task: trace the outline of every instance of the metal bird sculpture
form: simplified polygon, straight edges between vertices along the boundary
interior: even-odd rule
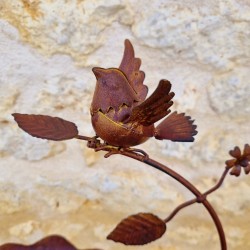
[[[135,56],[133,47],[129,40],[125,40],[125,48],[123,57],[119,68],[111,68],[105,69],[96,67],[92,69],[97,81],[94,94],[90,109],[92,124],[97,136],[91,137],[79,135],[77,126],[72,122],[60,118],[42,115],[13,113],[13,116],[19,127],[34,137],[58,141],[76,138],[77,139],[88,141],[88,147],[97,151],[101,150],[108,151],[105,155],[106,158],[113,154],[121,154],[145,163],[163,171],[178,180],[191,190],[199,199],[202,195],[191,184],[178,174],[163,165],[149,158],[146,152],[132,147],[140,144],[152,137],[161,140],[165,139],[173,141],[192,142],[197,133],[196,128],[191,117],[184,114],[175,112],[171,113],[170,108],[173,104],[174,93],[171,90],[171,83],[167,80],[161,80],[153,93],[146,99],[148,88],[143,83],[145,76],[144,72],[140,70],[141,60]],[[129,217],[124,220],[109,234],[107,238],[128,245],[143,245],[159,238],[166,232],[166,222],[149,213],[140,213]],[[48,246],[53,245],[57,238],[49,238]],[[155,127],[155,123],[159,121],[166,116],[166,118]],[[34,244],[38,246],[42,241]],[[98,140],[99,136],[104,142]]]
[[[158,86],[151,96],[146,99],[148,88],[143,83],[145,76],[144,72],[140,70],[141,60],[135,57],[133,47],[129,40],[125,40],[125,48],[123,57],[119,68],[110,68],[106,69],[94,67],[93,71],[97,79],[96,86],[91,106],[92,125],[95,130],[97,135],[110,145],[124,148],[128,148],[142,143],[151,137],[161,140],[165,139],[175,141],[190,142],[194,141],[194,135],[197,135],[196,127],[190,117],[183,113],[179,114],[176,111],[168,115],[171,111],[169,110],[173,103],[174,92],[170,92],[171,88],[171,83],[167,80],[160,80]],[[155,127],[154,123],[167,116],[159,125]]]
[[[111,68],[105,69],[96,67],[92,70],[97,80],[94,94],[90,110],[93,127],[96,133],[95,137],[79,136],[77,126],[73,123],[60,118],[43,115],[25,114],[14,113],[13,115],[20,128],[35,137],[57,141],[75,138],[88,141],[88,146],[97,150],[105,150],[110,152],[106,156],[117,153],[121,153],[125,151],[136,151],[146,155],[142,150],[132,149],[131,147],[142,143],[151,137],[161,140],[165,139],[175,141],[190,142],[194,141],[194,137],[197,133],[196,128],[191,117],[181,113],[174,112],[169,115],[173,101],[174,93],[170,92],[171,88],[171,83],[167,80],[160,80],[158,86],[151,96],[146,99],[148,88],[143,83],[145,76],[144,72],[140,70],[141,60],[135,57],[133,47],[129,40],[125,40],[125,48],[123,57],[119,68]],[[166,116],[167,116],[159,125],[155,126],[154,124]],[[104,142],[103,144],[97,139],[99,136]]]

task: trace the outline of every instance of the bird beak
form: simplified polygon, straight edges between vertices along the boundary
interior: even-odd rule
[[[101,78],[103,76],[104,76],[106,70],[102,68],[98,67],[94,67],[92,70],[94,74],[95,75],[97,80]]]

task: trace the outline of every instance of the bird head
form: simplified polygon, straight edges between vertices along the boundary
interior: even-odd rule
[[[97,80],[97,85],[101,85],[99,86],[102,90],[102,91],[106,90],[114,92],[115,91],[120,91],[118,90],[125,87],[128,83],[126,77],[123,73],[123,72],[118,69],[114,68],[110,68],[106,69],[98,67],[94,67],[92,70]]]
[[[101,110],[105,113],[111,108],[118,110],[121,105],[125,104],[128,106],[132,106],[135,101],[138,101],[138,97],[135,91],[122,71],[116,68],[110,68],[106,69],[97,67],[94,67],[92,70],[97,80],[94,94],[92,104],[91,110],[94,112],[100,110]]]

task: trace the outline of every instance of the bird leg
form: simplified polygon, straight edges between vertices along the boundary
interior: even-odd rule
[[[100,151],[102,150],[107,151],[109,152],[104,155],[105,159],[106,158],[110,157],[111,155],[118,154],[125,155],[129,153],[132,154],[130,153],[134,154],[135,157],[137,157],[141,158],[141,161],[144,161],[148,159],[149,158],[148,154],[144,151],[139,149],[132,148],[116,147],[111,145],[105,144],[101,144],[103,145],[99,145],[96,149],[95,147],[95,151]]]

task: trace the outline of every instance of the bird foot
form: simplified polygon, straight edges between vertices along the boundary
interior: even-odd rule
[[[115,154],[120,154],[120,148],[118,147],[112,146],[104,143],[95,148],[96,153],[98,151],[104,150],[102,151],[107,151],[109,152],[105,154],[104,157],[107,158],[112,155]]]
[[[136,158],[140,158],[140,161],[144,161],[148,159],[149,158],[148,154],[144,151],[140,149],[130,148],[117,147],[106,144],[102,144],[95,148],[95,151],[100,151],[102,150],[107,151],[109,152],[104,155],[105,159],[106,158],[110,157],[111,155],[118,154],[125,155],[133,153]]]

